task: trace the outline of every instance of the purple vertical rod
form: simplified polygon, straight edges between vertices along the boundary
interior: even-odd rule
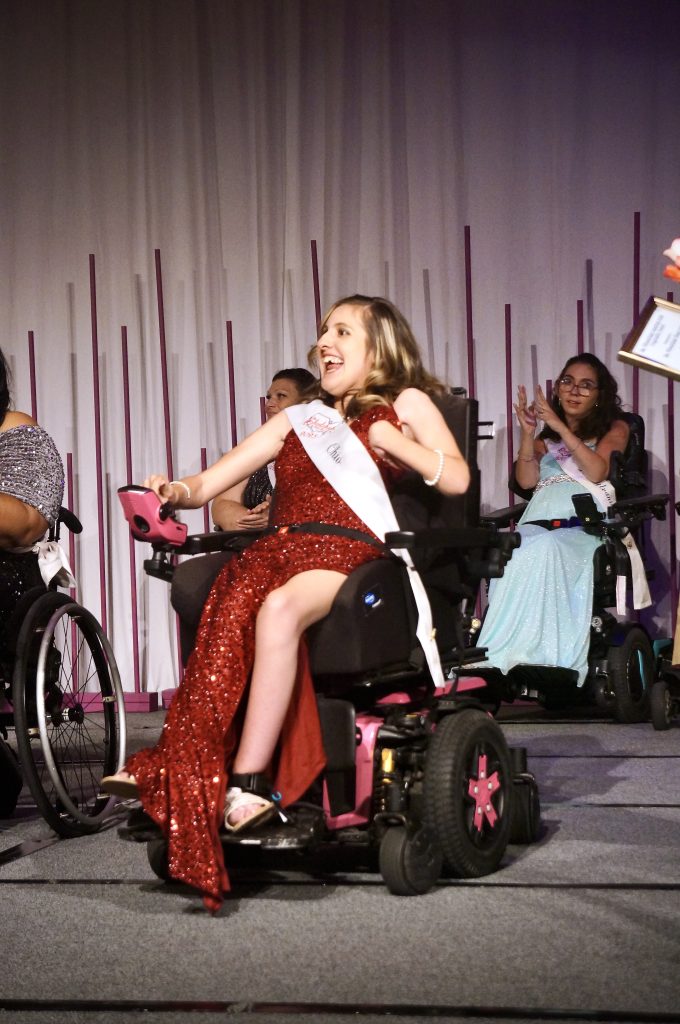
[[[204,529],[204,533],[209,533],[210,529],[209,510],[207,502],[203,507]],[[205,471],[207,467],[207,451],[205,447],[201,447],[200,460],[201,470]]]
[[[232,447],[236,446],[237,442],[237,424],[236,417],[235,384],[233,342],[232,322],[228,319],[226,326],[227,362],[230,415],[231,441]]]
[[[31,409],[31,414],[34,420],[38,420],[37,407],[36,372],[35,362],[34,341],[34,333],[31,329],[28,334],[29,369],[30,381]]]
[[[266,421],[266,398],[262,396],[260,398],[260,408],[261,424],[264,424]]]
[[[167,355],[162,278],[161,260],[160,249],[155,249],[155,264],[158,316],[161,363],[163,409],[164,417],[167,471],[168,479],[174,479],[174,467],[172,447],[167,362]]]
[[[134,693],[141,693],[141,682],[139,656],[137,586],[135,544],[132,534],[128,530],[131,610],[132,640],[134,683]],[[133,484],[130,401],[129,390],[129,372],[127,340],[127,327],[122,325],[121,330],[122,352],[124,420],[126,463],[126,481],[128,485]]]
[[[66,474],[67,506],[70,511],[74,511],[73,464],[73,458],[72,453],[68,451],[66,459]],[[69,530],[69,562],[73,576],[77,580],[75,535]],[[71,667],[73,680],[72,692],[77,695],[78,689],[78,661],[77,656]],[[74,653],[78,651],[77,623],[71,622],[71,648]],[[72,601],[76,599],[76,588],[72,586],[69,590]]]
[[[633,325],[637,322],[639,315],[640,271],[640,213],[635,211],[634,216],[633,268]],[[639,369],[635,366],[633,367],[632,388],[632,398],[633,412],[637,413],[639,406]]]
[[[473,326],[472,301],[471,241],[470,226],[465,226],[464,231],[465,292],[466,318],[467,356],[468,378],[468,393],[471,398],[476,398],[475,375],[475,356]]]
[[[318,263],[317,244],[316,240],[311,240],[311,255],[314,299],[315,313],[315,319],[317,331],[321,323],[321,307]]]
[[[505,304],[505,374],[506,396],[507,440],[507,465],[508,481],[511,478],[514,460],[513,416],[512,387],[512,345],[511,322],[511,304]],[[510,506],[514,505],[515,501],[514,494],[510,493]]]
[[[102,453],[98,340],[95,267],[95,255],[90,253],[89,258],[92,343],[95,444],[99,553],[101,622],[104,632],[107,630],[106,569],[105,552]]]
[[[675,506],[676,496],[675,469],[675,438],[674,415],[674,380],[668,379],[668,482],[670,513],[668,517],[669,529],[671,600],[671,621],[673,629],[676,621],[678,600],[677,545]],[[673,302],[673,292],[669,291],[666,296],[669,302]]]
[[[577,354],[582,355],[584,351],[584,305],[583,300],[577,300]]]

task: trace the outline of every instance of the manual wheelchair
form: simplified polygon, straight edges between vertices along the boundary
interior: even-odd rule
[[[369,866],[377,865],[391,893],[409,895],[427,892],[444,871],[459,877],[478,877],[492,872],[500,865],[509,842],[531,842],[538,836],[540,807],[536,782],[527,770],[525,749],[511,750],[484,700],[484,681],[467,680],[465,693],[451,693],[460,665],[481,653],[467,650],[465,640],[481,578],[501,573],[519,538],[479,525],[479,476],[476,466],[477,402],[451,396],[441,408],[472,470],[472,485],[465,495],[450,499],[425,486],[416,474],[407,474],[391,498],[401,529],[385,538],[390,549],[409,548],[428,591],[443,669],[449,681],[443,693],[435,690],[415,635],[416,613],[403,562],[395,557],[373,561],[355,570],[342,585],[330,614],[307,632],[310,666],[315,685],[327,763],[319,783],[304,801],[285,809],[286,822],[266,825],[241,836],[223,834],[226,865],[234,864],[239,847],[252,858],[253,850],[304,854],[354,852]],[[172,555],[220,550],[234,539],[229,533],[186,537],[186,527],[169,517],[153,492],[129,486],[119,492],[134,537],[152,542],[153,556],[144,563],[149,574],[171,582],[175,606],[185,565],[195,586],[197,562],[213,579],[227,556],[209,555],[173,566]],[[150,866],[159,877],[167,878],[166,841],[142,817],[132,817],[124,835],[146,841]]]
[[[0,818],[13,814],[25,780],[38,809],[55,833],[66,838],[94,832],[101,826],[113,807],[114,799],[101,792],[101,778],[120,769],[125,760],[126,728],[123,692],[114,654],[104,631],[93,615],[54,585],[45,586],[36,570],[35,584],[22,592],[5,628],[0,657]],[[48,539],[58,542],[61,523],[76,534],[83,528],[71,511],[62,508]],[[18,758],[7,741],[9,727],[14,729]]]
[[[668,495],[646,495],[647,461],[644,439],[644,422],[638,414],[623,412],[620,416],[629,423],[630,433],[625,453],[613,453],[609,477],[618,498],[606,516],[599,511],[592,496],[586,492],[572,497],[575,515],[585,531],[601,538],[603,543],[594,553],[594,583],[588,659],[588,675],[583,686],[579,688],[577,672],[556,666],[517,665],[506,674],[480,665],[479,673],[496,696],[498,704],[518,699],[536,701],[550,711],[581,705],[593,705],[623,723],[641,722],[649,718],[651,689],[656,672],[656,654],[647,630],[639,621],[619,621],[609,610],[617,604],[616,577],[625,577],[627,589],[631,583],[631,565],[627,549],[621,539],[628,533],[639,534],[642,524],[652,519],[665,520]],[[509,526],[520,518],[533,492],[520,488],[513,476],[510,481],[511,490],[526,501],[482,516],[482,522],[500,529]]]

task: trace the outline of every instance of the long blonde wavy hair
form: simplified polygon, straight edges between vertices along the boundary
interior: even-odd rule
[[[343,304],[361,308],[365,328],[369,339],[369,349],[374,358],[374,363],[361,389],[353,395],[345,408],[345,414],[350,417],[358,416],[365,409],[375,405],[392,405],[397,396],[407,387],[416,387],[430,394],[443,394],[446,390],[445,386],[424,368],[419,347],[408,322],[398,309],[387,299],[356,294],[337,300],[325,314],[319,329],[319,338],[324,333],[328,321],[333,312]],[[309,352],[310,362],[318,362],[318,351],[315,345]],[[327,401],[332,401],[332,397],[321,389],[321,397]]]

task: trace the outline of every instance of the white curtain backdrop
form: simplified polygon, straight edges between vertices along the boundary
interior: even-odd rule
[[[387,294],[410,318],[432,370],[454,384],[469,386],[464,231],[469,226],[476,391],[482,418],[496,421],[496,438],[481,443],[483,501],[487,507],[507,503],[506,307],[510,305],[513,386],[552,379],[577,346],[577,303],[583,302],[585,344],[612,367],[630,408],[633,374],[615,356],[648,294],[666,295],[662,251],[680,231],[680,8],[674,0],[174,0],[2,0],[0,15],[0,342],[14,369],[16,406],[30,412],[29,330],[35,337],[38,419],[74,463],[76,512],[86,528],[76,544],[80,600],[97,615],[101,613],[89,256],[94,255],[99,351],[107,624],[127,690],[133,687],[128,533],[115,493],[126,480],[121,326],[127,326],[134,481],[166,467],[155,250],[161,251],[174,474],[196,472],[203,447],[210,462],[231,445],[225,321],[232,323],[235,355],[235,414],[239,438],[259,424],[259,399],[275,369],[303,364],[316,330],[310,242],[317,242],[322,307],[352,291]],[[144,689],[173,687],[178,672],[175,628],[166,586],[141,572],[145,547],[138,545],[139,644]],[[639,379],[639,411],[646,417],[655,491],[668,489],[668,382],[644,372]],[[670,524],[655,524],[648,552],[657,566],[651,627],[660,634],[670,629]],[[640,215],[639,293],[634,292],[634,228]],[[191,530],[203,529],[200,511],[186,515]]]

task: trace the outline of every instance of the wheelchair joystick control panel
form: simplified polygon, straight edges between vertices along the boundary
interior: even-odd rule
[[[187,535],[187,525],[179,522],[174,518],[172,507],[161,501],[153,490],[137,485],[128,485],[118,489],[118,495],[132,534],[135,539],[152,543],[158,542],[167,543],[179,547],[184,543]]]

